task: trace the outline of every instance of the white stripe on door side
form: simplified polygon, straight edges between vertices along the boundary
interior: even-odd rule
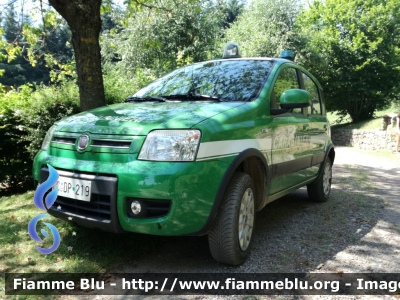
[[[263,151],[271,150],[272,138],[265,138],[263,139],[249,139],[235,140],[221,141],[201,143],[199,149],[197,156],[197,160],[210,159],[223,156],[225,157],[235,155],[247,149],[252,148],[257,149]]]

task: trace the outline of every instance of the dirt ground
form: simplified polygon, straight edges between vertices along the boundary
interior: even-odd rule
[[[231,267],[216,263],[209,253],[206,237],[177,237],[173,238],[157,237],[142,238],[143,245],[137,249],[129,249],[134,253],[131,261],[116,267],[110,272],[144,273],[179,273],[192,272],[215,273],[288,273],[302,272],[367,273],[400,273],[400,164],[389,156],[383,157],[373,155],[353,148],[337,147],[333,173],[333,181],[331,197],[327,203],[313,203],[308,200],[306,189],[301,189],[270,204],[257,214],[255,234],[252,252],[248,260],[240,267]],[[89,293],[86,297],[81,295],[78,299],[269,299],[396,299],[400,296],[256,296],[156,296],[109,296],[93,295]],[[62,299],[77,299],[77,296],[63,296]]]
[[[350,148],[337,148],[337,157],[334,170],[337,181],[334,185],[335,189],[346,189],[350,191],[366,197],[375,197],[382,200],[382,210],[377,216],[377,221],[360,240],[361,244],[356,246],[350,247],[338,253],[334,260],[330,260],[326,262],[325,267],[326,271],[332,271],[329,269],[341,268],[346,272],[391,272],[395,273],[400,271],[400,165],[387,158],[375,157],[367,153]],[[361,181],[364,177],[364,182],[360,182],[352,186],[348,180],[351,180],[351,176],[359,177]],[[346,178],[344,183],[342,178]]]

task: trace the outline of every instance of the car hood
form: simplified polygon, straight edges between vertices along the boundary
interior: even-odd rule
[[[144,103],[121,103],[102,107],[65,118],[57,123],[57,131],[68,132],[100,134],[142,135],[147,135],[149,131],[156,129],[179,129],[190,128],[203,121],[213,116],[233,108],[245,104],[242,102],[171,102],[166,103],[152,102]]]

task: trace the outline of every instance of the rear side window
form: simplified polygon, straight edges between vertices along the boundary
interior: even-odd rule
[[[321,114],[321,103],[320,99],[319,90],[317,86],[311,78],[307,75],[303,73],[302,74],[305,90],[306,90],[310,93],[311,97],[311,114]]]

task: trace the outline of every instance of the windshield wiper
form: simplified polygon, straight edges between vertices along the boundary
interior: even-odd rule
[[[222,100],[215,96],[206,95],[198,94],[173,94],[169,95],[164,95],[160,96],[163,98],[170,99],[189,99],[195,101],[222,101]]]
[[[151,101],[166,102],[167,100],[166,98],[159,96],[153,96],[139,97],[131,96],[127,98],[126,98],[124,102],[144,102]]]

